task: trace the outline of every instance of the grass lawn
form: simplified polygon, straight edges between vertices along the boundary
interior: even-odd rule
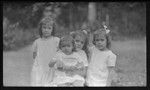
[[[117,72],[119,75],[119,82],[115,83],[114,86],[146,86],[146,40],[144,39],[142,40],[136,40],[118,41],[113,41],[112,44],[112,51],[117,54],[117,65],[116,63]],[[16,51],[3,52],[3,85],[6,86],[29,86],[30,84],[30,73],[33,62],[32,57],[31,46],[28,46],[20,50]]]

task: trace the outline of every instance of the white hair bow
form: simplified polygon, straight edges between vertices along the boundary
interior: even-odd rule
[[[86,34],[88,34],[86,30],[84,30],[82,31]]]
[[[105,24],[104,26],[103,24],[105,31],[106,29],[106,33],[107,35],[110,31]]]

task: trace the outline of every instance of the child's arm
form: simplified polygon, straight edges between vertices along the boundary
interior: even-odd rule
[[[109,72],[107,83],[107,86],[110,86],[112,81],[112,80],[117,79],[116,75],[117,75],[115,71],[116,57],[116,55],[112,53],[111,53],[109,57],[108,58],[107,65]]]
[[[107,86],[111,86],[111,83],[113,79],[113,75],[115,74],[115,70],[114,66],[109,66],[108,69],[109,73],[107,81]]]
[[[37,52],[34,51],[33,54],[33,58],[34,60],[37,55]]]
[[[93,35],[94,34],[90,33],[88,35],[89,39],[88,37],[88,47],[94,46],[93,45]]]
[[[87,47],[88,51],[88,62],[90,62],[92,53],[92,47],[94,46],[93,41],[93,33],[91,32],[89,32],[88,37],[88,43]]]
[[[63,66],[64,68],[64,65],[62,61],[58,60],[57,61],[55,65],[55,68],[61,71],[64,71]]]
[[[35,43],[34,41],[32,48],[33,46],[33,59],[35,59],[37,55],[37,40],[35,40]]]
[[[52,59],[49,63],[49,67],[52,67],[50,68],[54,67],[54,66],[56,62],[56,61]]]

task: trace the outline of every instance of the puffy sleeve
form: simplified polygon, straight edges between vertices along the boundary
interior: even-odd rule
[[[110,66],[115,66],[116,62],[116,55],[112,53],[108,56],[108,58],[107,65]]]

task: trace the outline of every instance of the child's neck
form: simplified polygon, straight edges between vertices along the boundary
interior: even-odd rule
[[[47,37],[41,37],[44,39],[49,39],[53,36],[49,36]]]
[[[97,50],[104,51],[108,51],[110,49],[106,48],[103,48],[105,49],[99,49]]]
[[[74,51],[79,52],[83,50],[81,49],[79,49]]]
[[[73,52],[69,53],[66,53],[62,52],[66,55],[70,55],[74,53]]]

